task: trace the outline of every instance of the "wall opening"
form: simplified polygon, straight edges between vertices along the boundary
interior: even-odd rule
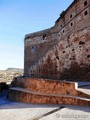
[[[72,14],[71,13],[70,18],[72,18]]]
[[[73,26],[73,22],[71,22],[71,26]]]
[[[62,52],[65,53],[65,51]]]
[[[71,50],[74,51],[74,49]]]
[[[31,52],[34,53],[35,51],[35,46],[32,46],[31,48]]]
[[[90,58],[90,55],[87,55],[87,58]]]
[[[85,1],[84,4],[85,7],[87,5],[87,1]]]
[[[63,29],[63,34],[65,32]]]
[[[56,57],[59,61],[59,57],[57,56]]]
[[[46,40],[46,35],[47,34],[43,35],[43,40]]]
[[[85,17],[88,13],[88,12],[87,9],[84,13]]]
[[[84,45],[86,43],[84,41],[80,41],[79,44],[80,45]]]

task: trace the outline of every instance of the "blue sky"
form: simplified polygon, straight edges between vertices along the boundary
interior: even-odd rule
[[[6,69],[10,67],[23,68],[24,66],[24,38],[25,34],[31,33],[37,31],[48,28],[53,26],[60,13],[68,7],[73,1],[74,0],[0,0],[0,69]]]

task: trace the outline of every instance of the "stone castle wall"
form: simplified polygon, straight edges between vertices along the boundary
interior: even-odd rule
[[[75,79],[75,80],[79,79],[86,80],[90,80],[90,33],[90,0],[74,0],[74,2],[63,12],[62,12],[60,16],[55,23],[55,24],[52,28],[38,32],[30,34],[27,34],[25,37],[25,54],[24,71],[24,75],[28,76],[37,77],[47,78],[58,79]]]

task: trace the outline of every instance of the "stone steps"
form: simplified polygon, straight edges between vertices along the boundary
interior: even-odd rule
[[[63,104],[78,105],[83,105],[90,106],[90,99],[77,96],[64,95],[56,94],[44,94],[37,92],[31,91],[26,89],[20,88],[14,87],[16,88],[12,87],[14,88],[10,88],[9,93],[9,99],[13,101],[23,102],[32,103],[39,104],[37,103],[44,104]]]
[[[36,78],[16,78],[18,79],[12,82],[12,87],[26,88],[24,89],[30,90],[35,92],[39,92],[45,94],[65,94],[73,96],[78,96],[83,97],[90,98],[90,94],[88,93],[90,93],[90,89],[86,89],[88,90],[84,89],[83,90],[80,88],[78,88],[78,83],[74,82],[70,82],[57,80],[46,79]]]
[[[62,94],[47,94],[43,93],[45,94],[39,92],[31,91],[33,90],[28,90],[23,88],[13,87],[14,88],[10,88],[10,90],[14,90],[24,92],[33,94],[37,95],[50,96],[62,97],[75,98],[83,100],[85,100],[89,101],[90,99],[85,97],[73,96],[74,95],[70,96],[72,95]]]
[[[83,93],[90,95],[90,89],[80,88],[77,89],[77,90]]]
[[[78,84],[74,82],[61,81],[57,80],[46,79],[38,78],[18,78],[16,79],[12,82],[11,87],[9,90],[9,95],[8,95],[10,100],[14,101],[23,102],[32,103],[39,104],[37,103],[44,104],[62,104],[79,105],[85,105],[90,106],[90,90],[88,89],[89,90],[78,88]]]

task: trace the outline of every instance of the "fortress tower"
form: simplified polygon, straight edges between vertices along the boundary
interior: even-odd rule
[[[71,75],[72,77],[71,70],[72,72],[71,68],[75,66],[75,70],[73,71],[84,71],[82,70],[90,66],[90,0],[74,0],[72,4],[64,11],[60,14],[60,17],[56,20],[55,25],[51,28],[41,31],[35,33],[27,34],[25,37],[25,53],[24,60],[25,58],[24,67],[24,75],[32,77],[47,78],[55,79],[59,79],[64,78],[62,77],[66,75],[69,78]],[[79,78],[81,77],[75,74],[78,77],[73,77],[76,79],[88,79],[86,78]],[[84,74],[88,73],[90,75],[88,72],[90,72],[90,69]],[[80,73],[79,73],[77,74],[82,74]]]
[[[9,93],[9,99],[15,101],[31,103],[42,103],[47,104],[45,103],[56,104],[64,104],[81,105],[85,105],[90,106],[90,89],[87,90],[78,88],[78,83],[74,82],[77,80],[78,81],[90,81],[90,0],[74,0],[72,4],[64,11],[60,14],[60,16],[56,21],[54,26],[53,27],[39,32],[28,34],[25,37],[24,43],[25,47],[24,62],[24,76],[22,77],[15,78],[15,79],[12,83],[12,88],[10,88]]]

